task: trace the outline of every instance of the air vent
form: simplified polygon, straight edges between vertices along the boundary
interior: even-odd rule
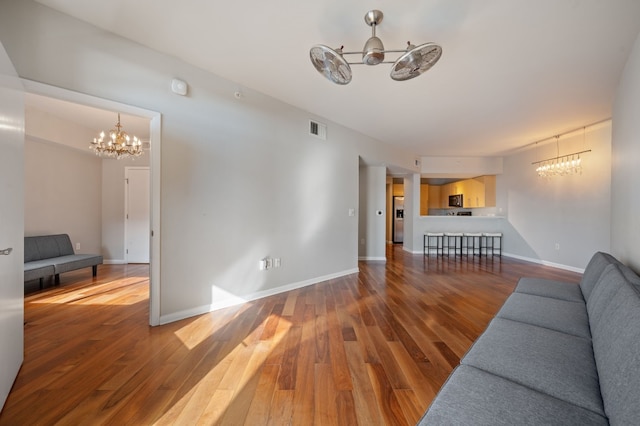
[[[320,123],[310,119],[309,124],[309,134],[320,139],[325,140],[326,140],[326,132],[327,128],[326,124]]]

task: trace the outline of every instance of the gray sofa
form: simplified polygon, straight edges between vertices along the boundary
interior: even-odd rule
[[[536,278],[521,278],[514,291],[484,332],[471,347],[441,389],[419,424],[428,425],[640,425],[640,277],[609,254],[598,252],[591,259],[579,285]]]
[[[92,271],[94,278],[97,274],[97,265],[103,264],[103,256],[92,254],[75,254],[73,248],[70,238],[67,234],[60,234],[56,235],[24,237],[24,282],[40,279],[40,288],[43,288],[43,278],[51,276],[55,276],[55,284],[59,284],[60,280],[59,274],[70,271],[80,269],[87,267],[92,267]]]

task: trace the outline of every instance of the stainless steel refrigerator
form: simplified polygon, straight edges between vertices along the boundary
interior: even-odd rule
[[[404,235],[404,196],[393,196],[393,216],[392,239],[393,243],[402,243]]]

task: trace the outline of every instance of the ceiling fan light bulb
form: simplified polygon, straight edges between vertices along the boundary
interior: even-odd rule
[[[363,51],[362,62],[367,65],[376,65],[384,61],[384,47],[382,42],[379,38],[374,36],[369,38],[365,44]]]

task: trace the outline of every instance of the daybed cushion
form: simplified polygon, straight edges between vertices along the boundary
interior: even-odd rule
[[[55,274],[55,270],[54,266],[47,261],[34,261],[24,265],[24,281],[28,281],[38,279],[44,277],[51,276]]]
[[[576,406],[508,380],[467,365],[460,365],[452,373],[427,412],[418,425],[459,426],[538,425],[555,426],[578,425],[609,425],[604,417],[589,410]]]
[[[581,301],[569,301],[521,293],[512,293],[496,316],[502,318],[518,321],[546,328],[589,339],[591,338],[586,305]]]
[[[462,364],[475,367],[559,399],[603,415],[604,411],[600,394],[597,371],[590,340],[523,323],[500,318],[495,318],[461,361]]]
[[[40,237],[35,237],[39,252],[42,259],[74,254],[73,248],[69,236],[66,234],[60,234],[56,235],[52,235]]]
[[[61,256],[52,260],[54,263],[55,269],[55,273],[58,274],[87,267],[90,267],[104,262],[102,256],[89,254],[79,254],[73,255]]]

